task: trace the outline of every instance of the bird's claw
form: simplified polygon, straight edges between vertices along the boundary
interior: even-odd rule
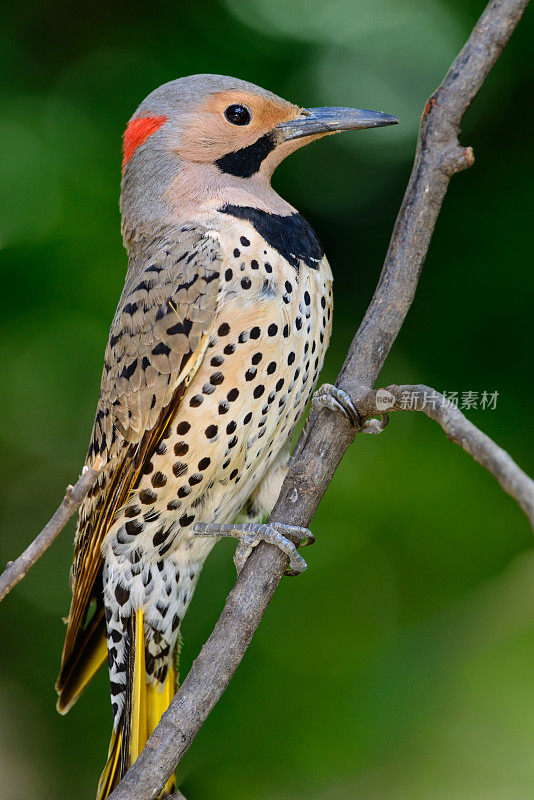
[[[342,412],[350,422],[351,426],[359,430],[362,428],[362,419],[358,411],[347,393],[331,384],[322,384],[314,394],[312,401],[312,408],[317,410],[324,407],[337,412]]]
[[[291,576],[300,574],[307,568],[307,564],[297,550],[298,546],[308,546],[314,543],[316,537],[306,528],[275,522],[263,524],[259,523],[225,524],[211,523],[198,523],[193,526],[193,536],[216,536],[237,538],[238,542],[234,557],[234,561],[238,576],[253,548],[261,541],[275,545],[289,557],[289,565],[284,574]],[[284,534],[289,534],[297,540],[296,545]]]

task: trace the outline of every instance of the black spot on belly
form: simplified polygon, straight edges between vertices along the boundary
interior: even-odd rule
[[[125,529],[128,534],[134,536],[138,534],[143,531],[144,527],[143,523],[142,523],[137,519],[133,519],[125,524]]]
[[[320,261],[324,255],[324,251],[313,229],[304,217],[297,213],[286,215],[271,214],[267,212],[247,206],[238,206],[226,204],[219,211],[250,222],[261,236],[293,266],[298,269],[301,260],[310,268],[317,269]]]
[[[122,606],[127,603],[130,597],[130,592],[128,589],[124,588],[119,585],[115,586],[115,597],[118,603]]]
[[[155,547],[161,544],[166,540],[168,532],[163,525],[156,533],[153,537],[153,543]]]

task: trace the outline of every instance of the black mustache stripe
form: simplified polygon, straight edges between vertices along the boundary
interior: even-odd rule
[[[255,174],[260,168],[262,162],[276,146],[275,138],[272,132],[268,132],[251,145],[229,153],[216,160],[215,164],[221,172],[239,177],[248,178]]]

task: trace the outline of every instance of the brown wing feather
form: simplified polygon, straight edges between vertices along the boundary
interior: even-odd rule
[[[72,659],[79,660],[81,650],[90,639],[84,634],[91,627],[87,621],[88,609],[93,597],[98,594],[97,583],[102,567],[102,543],[117,513],[139,481],[143,468],[162,439],[180,404],[183,393],[200,365],[215,316],[218,294],[221,257],[218,240],[204,227],[190,225],[161,236],[135,260],[130,262],[125,285],[111,329],[105,357],[101,389],[87,462],[91,464],[97,454],[105,461],[100,477],[80,509],[71,574],[72,599],[57,689],[60,695],[75,678]],[[68,695],[76,694],[70,685]]]

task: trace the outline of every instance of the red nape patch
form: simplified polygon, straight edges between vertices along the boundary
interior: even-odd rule
[[[123,156],[122,169],[124,169],[138,147],[140,146],[168,120],[164,114],[160,116],[153,116],[137,118],[130,120],[123,136]]]

